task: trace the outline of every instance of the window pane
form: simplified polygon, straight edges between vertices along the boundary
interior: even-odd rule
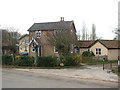
[[[97,54],[98,54],[97,50],[96,53]]]
[[[99,52],[99,55],[101,55],[101,52]]]
[[[99,53],[101,50],[102,49],[99,49]]]

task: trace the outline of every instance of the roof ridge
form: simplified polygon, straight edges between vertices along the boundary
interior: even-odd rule
[[[52,23],[61,23],[61,21],[54,21],[56,22],[46,22],[34,23],[35,24],[41,24]],[[63,22],[74,22],[72,21],[62,21]]]

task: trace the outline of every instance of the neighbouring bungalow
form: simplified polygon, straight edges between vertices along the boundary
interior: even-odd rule
[[[55,31],[58,30],[65,29],[69,29],[74,32],[76,32],[75,25],[74,27],[74,22],[72,21],[64,21],[64,19],[62,16],[61,21],[55,22],[51,22],[39,23],[35,23],[28,29],[29,33],[29,56],[34,56],[36,55],[35,52],[35,48],[34,48],[37,44],[37,49],[36,49],[37,51],[37,56],[46,56],[53,55],[58,56],[58,53],[55,47],[55,46],[50,45],[48,41],[47,42],[48,34],[52,33],[55,34]]]
[[[29,40],[29,36],[30,35],[26,34],[22,36],[21,36],[19,40],[19,54],[24,55],[28,55],[29,51],[29,44],[28,46]]]
[[[77,54],[78,53],[81,54],[85,51],[92,51],[95,55],[96,56],[101,56],[101,57],[105,55],[107,55],[109,61],[110,60],[117,60],[119,55],[120,49],[120,47],[118,47],[118,42],[115,40],[97,40],[95,41],[79,41],[80,46],[77,46],[75,50]]]

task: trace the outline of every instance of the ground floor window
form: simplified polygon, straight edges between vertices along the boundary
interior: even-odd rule
[[[76,53],[79,53],[80,52],[79,48],[76,48]]]
[[[56,47],[54,45],[54,53],[58,53],[58,51]]]
[[[96,48],[96,55],[101,55],[101,48]]]
[[[35,49],[33,45],[32,48],[32,52],[35,52]]]

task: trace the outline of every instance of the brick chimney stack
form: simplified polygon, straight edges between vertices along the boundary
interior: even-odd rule
[[[64,16],[63,18],[62,16],[60,21],[64,21]]]

